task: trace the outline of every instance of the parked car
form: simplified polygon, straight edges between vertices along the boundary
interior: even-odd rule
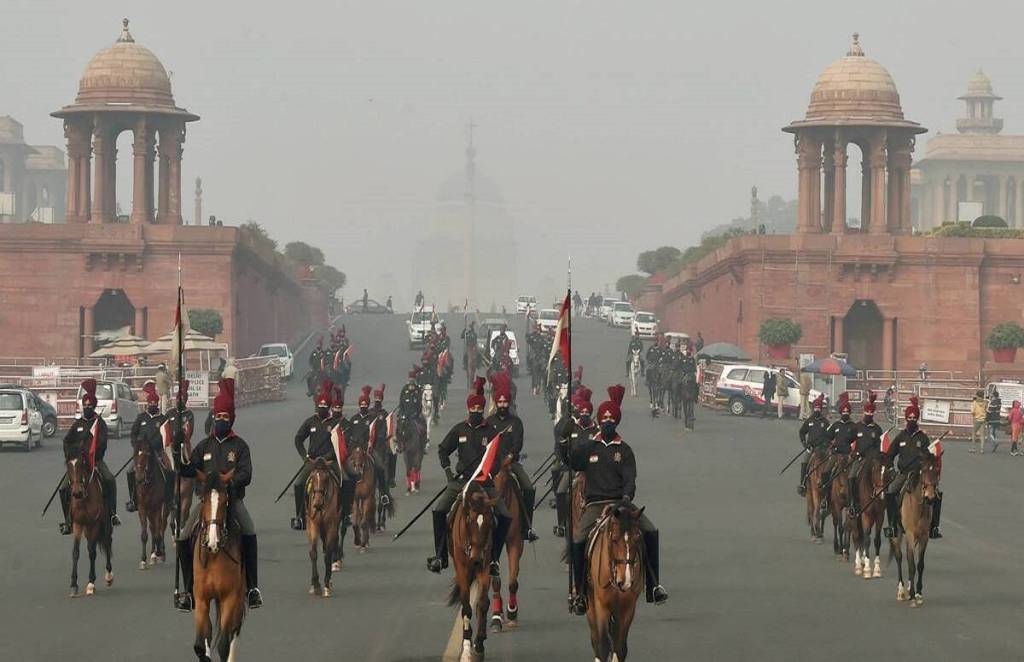
[[[108,427],[108,434],[110,438],[120,438],[129,432],[140,412],[138,401],[135,395],[126,383],[112,381],[98,381],[96,392],[97,403],[96,412],[103,417]],[[83,393],[81,387],[79,387],[76,417],[81,418],[81,397]]]
[[[658,329],[658,321],[654,313],[643,311],[636,311],[631,327],[631,333],[638,334],[642,338],[653,338],[657,335]]]
[[[607,323],[608,323],[610,316],[615,304],[620,302],[617,300],[610,298],[605,298],[598,309],[598,318]]]
[[[540,310],[537,319],[537,324],[541,331],[556,330],[560,315],[560,310],[550,308]]]
[[[0,389],[0,445],[9,444],[20,444],[26,452],[40,445],[43,435],[43,416],[36,404],[36,398],[29,390],[21,388]]]
[[[516,310],[517,314],[526,314],[528,310],[537,308],[537,300],[535,296],[521,295],[516,299]]]
[[[357,301],[346,306],[345,310],[347,314],[392,314],[394,311],[385,305],[368,298],[365,310],[361,298]]]
[[[413,312],[407,322],[408,338],[410,350],[424,346],[427,334],[431,328],[431,323],[435,315],[433,306],[425,306],[423,309]]]
[[[19,384],[12,383],[10,384],[0,384],[0,389],[28,390],[37,408],[40,412],[43,418],[43,424],[42,428],[43,436],[47,438],[52,438],[57,432],[59,423],[57,410],[47,401],[34,392],[28,389]]]
[[[764,366],[737,364],[727,364],[722,366],[722,370],[716,385],[716,398],[728,407],[731,413],[738,416],[767,408],[774,409],[776,405],[772,403],[766,403],[762,395],[763,382],[766,372],[778,373],[778,369]],[[784,413],[798,415],[800,403],[799,384],[795,377],[787,371],[786,377],[787,395],[783,403]],[[820,391],[812,389],[808,397],[812,401],[820,395]]]
[[[268,343],[262,345],[256,355],[259,357],[273,357],[278,359],[283,366],[283,377],[286,381],[291,378],[294,368],[294,358],[289,346],[285,343]]]
[[[631,326],[635,313],[633,306],[627,302],[616,302],[613,307],[608,322],[609,326],[616,327],[623,327],[627,328]]]

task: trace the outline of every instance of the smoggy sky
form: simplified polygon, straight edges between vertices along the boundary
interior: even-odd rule
[[[322,246],[330,261],[349,274],[349,298],[363,289],[405,303],[417,289],[407,274],[415,237],[434,215],[436,188],[463,167],[467,122],[475,119],[479,167],[499,186],[515,224],[522,288],[547,300],[562,286],[565,256],[572,252],[578,289],[592,291],[633,270],[638,251],[661,244],[688,245],[705,229],[747,213],[751,184],[763,195],[795,196],[796,171],[791,138],[778,129],[802,115],[818,72],[847,51],[851,32],[859,30],[865,53],[888,67],[899,87],[906,115],[932,130],[953,131],[968,77],[981,65],[992,78],[1007,133],[1024,132],[1024,49],[1019,45],[1024,5],[978,1],[956,7],[921,1],[837,3],[803,1],[690,3],[677,1],[591,2],[556,0],[468,0],[265,2],[3,0],[0,40],[1,111],[24,123],[28,143],[64,145],[61,123],[47,114],[74,99],[78,79],[92,54],[117,40],[122,16],[129,16],[135,40],[154,51],[171,73],[176,102],[203,117],[190,127],[185,149],[183,207],[187,222],[192,220],[192,182],[198,174],[204,181],[204,211],[234,223],[257,219],[281,242],[299,239]],[[119,202],[130,207],[128,160],[130,136],[120,138]],[[493,237],[487,250],[500,250],[501,237]]]

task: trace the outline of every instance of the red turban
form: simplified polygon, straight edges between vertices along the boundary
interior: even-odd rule
[[[624,398],[625,388],[621,385],[609,386],[607,390],[610,399],[600,404],[598,410],[597,417],[599,421],[603,419],[606,414],[610,414],[617,424],[621,421],[622,414],[621,409],[621,404]]]
[[[230,378],[222,378],[219,382],[219,391],[214,400],[213,407],[214,415],[225,413],[229,414],[232,421],[235,419],[235,380]]]
[[[486,379],[483,377],[477,377],[474,383],[473,388],[467,398],[467,409],[478,407],[484,408],[486,401],[484,394],[484,387],[486,383]]]

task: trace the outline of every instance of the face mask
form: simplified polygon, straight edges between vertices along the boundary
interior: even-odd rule
[[[483,421],[483,412],[470,412],[468,418],[470,425],[475,427],[480,425]]]
[[[154,415],[160,414],[159,413],[159,406],[158,404],[156,405],[149,405],[147,410],[149,414]]]
[[[873,415],[865,415],[864,417],[864,421],[867,425],[873,422]]]
[[[614,439],[616,434],[617,424],[613,421],[606,421],[601,423],[601,430],[602,438],[606,441],[610,441]]]
[[[95,412],[95,406],[90,405],[88,406],[83,406],[83,417],[88,419],[92,418]]]
[[[215,420],[214,427],[215,435],[219,438],[225,438],[230,432],[232,428],[232,424],[230,421],[220,420]]]
[[[499,416],[503,418],[508,416],[509,412],[509,407],[506,405],[502,406],[497,406],[496,410]]]
[[[325,406],[318,406],[317,411],[318,415],[322,418],[326,418],[329,412],[329,408]]]
[[[906,427],[907,431],[912,432],[916,431],[918,429],[918,425],[917,421],[907,421]]]
[[[845,421],[849,421],[850,415],[849,413],[845,413],[841,414],[841,418],[845,423]]]
[[[591,420],[590,414],[582,414],[579,418],[579,422],[581,426],[585,427],[589,427]]]
[[[330,411],[332,416],[335,417],[339,417],[343,414],[341,409],[331,409]]]
[[[368,411],[368,407],[362,404],[359,408],[360,413],[365,415]]]

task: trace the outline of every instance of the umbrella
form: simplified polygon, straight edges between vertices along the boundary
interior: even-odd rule
[[[841,375],[847,377],[851,377],[856,376],[856,369],[847,362],[829,357],[815,360],[803,368],[802,371],[810,373],[828,375]]]
[[[189,329],[183,340],[183,347],[185,351],[202,350],[226,350],[227,344],[217,342],[212,338],[193,330]],[[160,337],[146,347],[146,353],[151,354],[170,352],[174,341],[173,332]]]
[[[133,356],[147,353],[146,348],[150,345],[150,341],[140,337],[128,334],[118,338],[90,354],[91,358],[122,356]]]
[[[725,360],[748,361],[752,358],[736,345],[729,343],[719,342],[706,345],[697,355],[698,358],[708,358],[714,360]]]

